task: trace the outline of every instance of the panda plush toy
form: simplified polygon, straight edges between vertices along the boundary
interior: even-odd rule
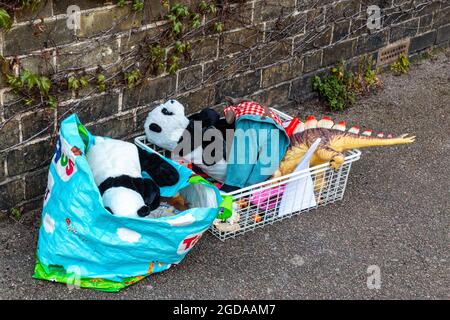
[[[199,112],[188,117],[185,116],[184,106],[176,100],[172,99],[154,108],[148,115],[144,124],[145,128],[146,137],[149,142],[174,153],[173,159],[182,159],[191,163],[216,180],[222,182],[225,180],[227,164],[225,159],[227,147],[226,142],[226,130],[235,127],[231,124],[228,124],[225,119],[221,119],[218,113],[209,107]],[[204,139],[204,134],[209,129],[217,130],[212,139]],[[212,150],[211,155],[213,159],[206,159],[204,156],[204,149]],[[213,143],[215,147],[220,146],[221,150],[221,154],[214,152],[214,148],[207,148]]]
[[[151,211],[159,207],[160,203],[160,194],[159,187],[177,184],[179,177],[178,171],[157,154],[147,152],[137,148],[134,144],[118,140],[100,137],[95,137],[94,143],[90,148],[86,155],[96,183],[102,197],[104,207],[113,214],[118,216],[133,217],[145,217],[151,215]],[[152,179],[144,179],[142,176],[142,170],[147,172]]]

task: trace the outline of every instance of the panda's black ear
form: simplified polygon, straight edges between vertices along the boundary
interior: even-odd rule
[[[138,216],[141,217],[145,217],[149,215],[151,211],[149,207],[147,206],[142,206],[137,212]]]
[[[177,170],[173,166],[158,155],[154,153],[150,153],[140,148],[138,148],[140,162],[142,170],[148,173],[151,177],[160,187],[167,186],[171,186],[176,184],[179,180],[179,174]]]
[[[188,119],[192,121],[201,121],[204,128],[211,127],[209,126],[214,126],[216,122],[218,122],[220,118],[220,116],[216,110],[209,108],[205,108],[199,112],[189,116]]]

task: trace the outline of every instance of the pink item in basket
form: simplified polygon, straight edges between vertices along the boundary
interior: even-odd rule
[[[250,202],[258,207],[259,210],[270,210],[275,208],[281,199],[285,189],[285,185],[279,186],[255,192],[250,198]]]

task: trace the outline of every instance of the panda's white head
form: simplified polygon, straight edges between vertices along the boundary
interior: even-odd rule
[[[159,105],[149,113],[144,124],[146,136],[148,141],[160,147],[170,151],[173,151],[178,143],[189,123],[189,119],[185,115],[184,110],[184,106],[176,100],[172,99],[163,104]]]

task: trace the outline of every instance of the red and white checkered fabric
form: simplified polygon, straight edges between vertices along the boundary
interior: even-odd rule
[[[232,110],[233,111],[235,112],[235,120],[237,120],[240,116],[245,115],[258,115],[262,116],[265,114],[264,109],[264,107],[263,107],[257,103],[253,102],[242,102],[235,106],[229,106],[224,108],[224,114],[226,115],[228,111]],[[278,115],[271,110],[270,111],[270,115],[272,119],[282,126],[282,122]]]

